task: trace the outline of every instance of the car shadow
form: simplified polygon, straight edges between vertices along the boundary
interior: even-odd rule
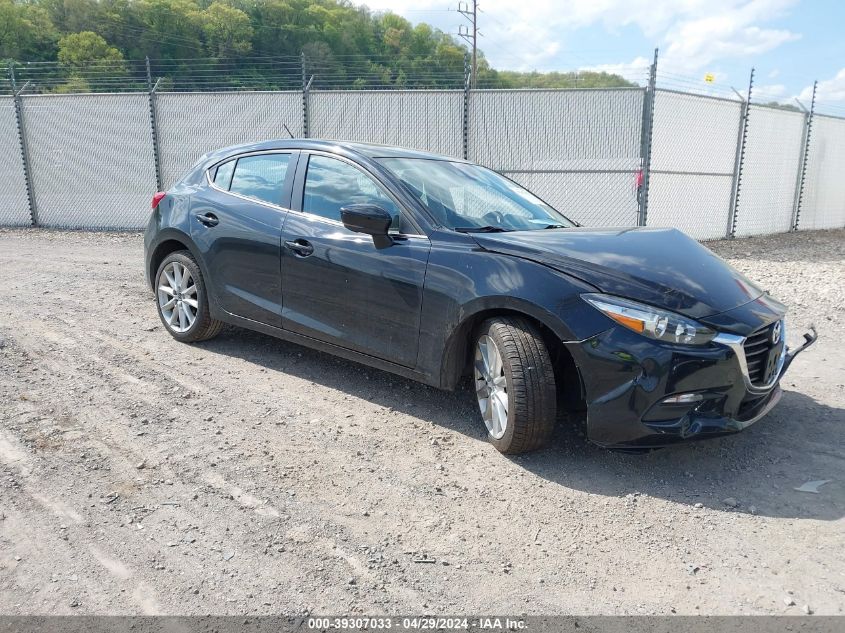
[[[642,454],[630,454],[608,451],[587,442],[576,427],[560,425],[551,446],[544,451],[514,458],[516,463],[552,483],[607,496],[644,495],[717,510],[786,518],[808,518],[831,521],[845,517],[845,409],[830,407],[796,391],[785,391],[780,404],[768,415],[741,433],[678,445]],[[829,480],[816,494],[794,490],[808,481]]]
[[[620,497],[646,495],[692,506],[772,517],[835,520],[845,517],[845,409],[831,407],[795,391],[786,391],[780,404],[765,418],[737,435],[679,445],[643,454],[631,454],[608,451],[585,441],[582,424],[575,422],[559,424],[549,448],[525,455],[502,457],[552,484],[600,495]],[[198,345],[212,353],[240,358],[268,370],[286,373],[394,409],[486,443],[486,434],[467,382],[453,392],[445,392],[401,377],[251,331],[227,328],[219,337]],[[797,487],[812,480],[831,480],[815,493],[796,491]]]

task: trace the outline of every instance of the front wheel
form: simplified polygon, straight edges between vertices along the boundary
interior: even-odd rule
[[[477,400],[491,442],[501,453],[512,454],[525,452],[539,448],[545,444],[552,434],[556,417],[556,388],[552,361],[537,327],[526,319],[515,317],[502,317],[486,320],[479,329],[475,339],[473,375]]]

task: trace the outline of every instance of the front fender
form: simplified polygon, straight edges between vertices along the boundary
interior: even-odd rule
[[[524,258],[486,251],[470,240],[454,235],[434,237],[427,271],[420,332],[418,370],[429,378],[429,382],[448,389],[454,388],[462,372],[468,342],[478,322],[497,313],[520,314],[536,320],[562,341],[583,340],[605,329],[608,325],[579,296],[586,292],[595,292],[595,288],[544,265]]]

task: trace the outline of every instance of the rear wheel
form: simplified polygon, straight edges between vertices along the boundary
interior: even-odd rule
[[[195,342],[209,339],[217,335],[223,327],[223,322],[211,318],[207,293],[202,275],[198,265],[189,251],[177,251],[170,254],[162,261],[157,272],[156,295],[158,312],[164,326],[173,337],[182,342]]]
[[[517,317],[503,317],[486,320],[478,330],[475,340],[473,369],[475,390],[479,406],[491,443],[502,453],[513,454],[534,450],[544,445],[552,434],[556,416],[556,387],[552,362],[538,328],[528,320]]]

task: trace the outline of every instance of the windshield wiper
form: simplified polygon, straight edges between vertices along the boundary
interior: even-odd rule
[[[550,224],[546,226],[545,225],[544,230],[550,229],[567,228],[565,225],[559,224]]]
[[[502,228],[504,227],[492,226],[488,225],[477,227],[478,226],[468,227],[455,227],[453,230],[464,233],[487,233],[508,232],[513,229]]]

